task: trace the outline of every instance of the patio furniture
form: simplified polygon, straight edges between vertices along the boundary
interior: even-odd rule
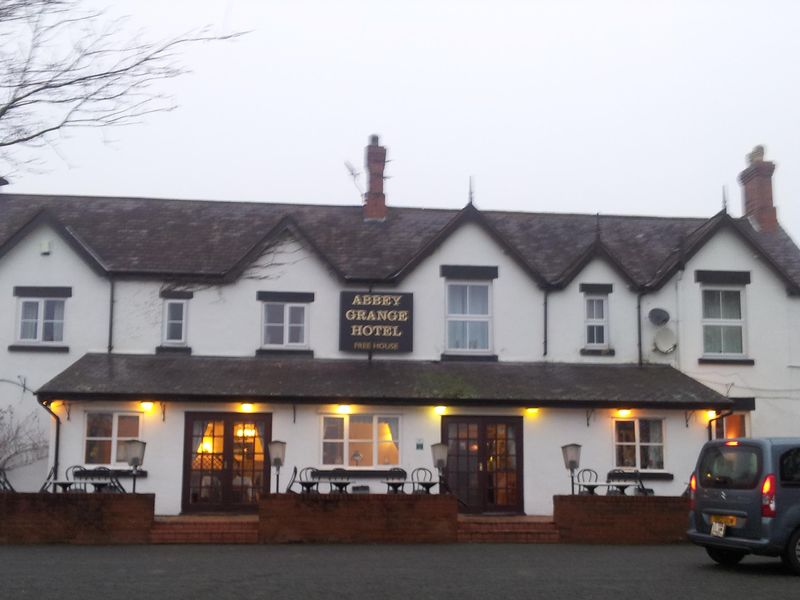
[[[296,466],[294,466],[290,479],[285,490],[285,493],[295,493],[292,488],[297,482],[298,470]],[[277,493],[280,491],[276,489]]]
[[[430,490],[439,482],[433,480],[433,475],[430,469],[424,467],[420,467],[413,470],[411,475],[412,489],[412,493],[419,494],[430,494]]]
[[[13,492],[15,491],[13,487],[8,480],[4,469],[0,469],[0,491],[6,491]]]
[[[342,468],[335,468],[329,473],[330,493],[347,493],[347,488],[350,484],[350,478],[346,470]]]
[[[396,494],[405,492],[404,488],[406,483],[407,473],[403,468],[395,467],[390,469],[386,477],[383,481],[387,486],[387,493],[392,493]]]
[[[298,477],[298,481],[301,487],[303,493],[309,493],[318,492],[319,478],[319,474],[317,469],[312,467],[307,467],[300,470]]]
[[[586,468],[579,470],[576,476],[576,480],[580,487],[579,495],[594,495],[597,485],[592,485],[598,483],[598,473],[594,470],[590,468]]]
[[[607,473],[607,482],[615,486],[616,490],[609,488],[607,495],[625,495],[625,490],[629,487],[634,486],[634,495],[654,495],[654,490],[645,487],[641,477],[641,473],[637,470],[633,470],[613,469]]]

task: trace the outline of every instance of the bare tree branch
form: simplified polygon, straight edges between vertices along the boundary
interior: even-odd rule
[[[0,410],[0,470],[11,470],[37,461],[46,457],[48,448],[46,436],[39,424],[37,413],[31,413],[22,418],[17,417],[12,406]]]
[[[175,104],[171,97],[157,91],[158,83],[186,74],[187,70],[179,61],[182,50],[191,45],[236,38],[243,34],[212,35],[207,28],[162,40],[150,41],[126,33],[126,19],[111,19],[105,12],[89,11],[82,8],[79,0],[0,0],[0,160],[15,164],[11,148],[16,146],[39,147],[53,144],[55,132],[78,127],[106,127],[139,124],[144,116],[175,109]]]

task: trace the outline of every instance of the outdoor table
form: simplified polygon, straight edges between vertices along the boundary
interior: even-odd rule
[[[347,487],[352,483],[348,480],[330,480],[330,484],[332,488],[332,492],[334,487],[336,488],[335,491],[337,493],[347,493]]]
[[[90,481],[92,480],[86,482],[89,483],[93,486],[95,493],[100,493],[104,491],[111,483],[107,481]]]
[[[298,482],[302,488],[302,493],[309,493],[317,491],[317,488],[320,481],[314,480],[312,481],[300,481]]]
[[[439,483],[438,481],[415,481],[414,483],[419,486],[423,490],[420,490],[416,493],[426,494],[430,494],[433,487]]]
[[[392,493],[396,494],[400,493],[404,493],[404,487],[407,483],[411,483],[405,480],[395,479],[388,479],[386,480],[382,480],[382,483],[386,484],[388,489],[388,493]]]
[[[69,481],[63,480],[65,481],[52,481],[54,488],[60,488],[62,493],[68,492],[70,488],[75,482],[73,481]]]
[[[617,482],[586,482],[578,484],[587,490],[588,495],[596,495],[595,490],[600,487],[611,488],[616,488],[624,496],[626,489],[632,485],[631,483]]]

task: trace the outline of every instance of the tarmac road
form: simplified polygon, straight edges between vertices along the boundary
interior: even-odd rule
[[[776,559],[748,557],[735,569],[726,569],[713,564],[702,549],[689,545],[657,546],[631,546],[460,544],[454,545],[377,545],[187,546],[0,546],[0,600],[63,598],[100,599],[116,598],[168,599],[345,599],[510,598],[563,599],[712,599],[716,600],[763,599],[781,600],[800,597],[800,578],[793,575]]]

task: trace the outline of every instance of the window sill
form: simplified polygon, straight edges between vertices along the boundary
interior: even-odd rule
[[[289,357],[306,357],[313,358],[314,354],[313,350],[303,349],[279,348],[261,348],[256,350],[255,355],[258,356],[274,356],[278,357],[282,356]]]
[[[170,346],[162,345],[155,348],[156,354],[186,354],[190,355],[192,351],[191,347],[185,346]]]
[[[69,347],[60,345],[49,345],[41,344],[37,345],[31,344],[13,344],[8,346],[8,352],[33,352],[56,353],[69,353]]]
[[[585,356],[615,356],[615,350],[611,348],[582,348],[580,351],[580,355]]]
[[[460,354],[442,353],[440,359],[443,362],[455,362],[459,361],[466,362],[498,362],[498,356],[494,354]]]
[[[754,365],[755,363],[754,359],[740,358],[726,358],[722,357],[718,358],[703,357],[698,359],[698,364],[719,364],[742,365]]]

